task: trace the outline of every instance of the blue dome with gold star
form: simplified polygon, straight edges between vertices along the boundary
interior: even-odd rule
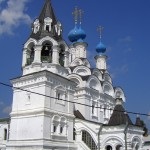
[[[106,51],[106,47],[100,40],[100,42],[96,47],[97,54],[98,53],[105,53]]]

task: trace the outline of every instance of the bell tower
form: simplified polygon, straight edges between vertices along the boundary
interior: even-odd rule
[[[33,22],[32,27],[32,32],[29,38],[25,44],[24,43],[23,54],[23,58],[22,62],[23,74],[24,75],[39,71],[46,70],[50,71],[57,74],[65,76],[67,73],[67,69],[66,71],[65,67],[68,67],[69,61],[68,63],[69,59],[68,47],[62,37],[62,26],[60,22],[57,19],[54,13],[50,0],[46,0],[43,8],[38,18]]]
[[[68,149],[68,147],[73,150],[75,149],[73,141],[73,124],[74,120],[73,107],[74,91],[76,84],[68,79],[67,78],[67,69],[69,56],[68,47],[62,37],[62,28],[61,23],[57,20],[53,9],[50,0],[46,0],[43,8],[38,18],[33,22],[32,27],[32,32],[28,40],[24,45],[23,52],[23,58],[22,62],[23,76],[13,79],[11,82],[13,86],[13,100],[12,107],[10,128],[9,139],[7,146],[7,150],[35,150]]]

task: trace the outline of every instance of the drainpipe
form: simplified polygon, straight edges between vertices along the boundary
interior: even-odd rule
[[[103,126],[103,125],[102,123],[99,129],[98,136],[98,150],[100,150],[100,134],[102,130]]]
[[[128,125],[129,125],[127,121],[124,131],[125,139],[125,150],[127,150],[127,135]]]

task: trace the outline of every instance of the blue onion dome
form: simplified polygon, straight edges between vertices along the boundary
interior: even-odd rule
[[[78,30],[79,30],[76,25],[75,25],[74,29],[71,30],[68,35],[68,39],[72,42],[76,42],[78,39]]]
[[[100,42],[96,47],[97,54],[98,53],[105,53],[106,51],[106,47],[100,40]]]
[[[86,33],[85,32],[81,27],[81,25],[78,30],[77,35],[78,41],[81,41],[85,39],[86,37]]]

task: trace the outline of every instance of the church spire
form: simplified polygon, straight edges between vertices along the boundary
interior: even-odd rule
[[[57,22],[57,20],[52,7],[51,2],[50,0],[46,0],[43,8],[40,14],[39,19],[40,22],[44,22],[44,19],[49,17],[50,18],[53,20],[53,24],[56,24]]]
[[[49,36],[55,39],[56,40],[62,39],[61,34],[62,30],[61,23],[57,21],[53,8],[51,4],[51,0],[45,0],[45,3],[39,16],[33,23],[31,36],[30,37],[35,39],[38,40],[44,37]]]

